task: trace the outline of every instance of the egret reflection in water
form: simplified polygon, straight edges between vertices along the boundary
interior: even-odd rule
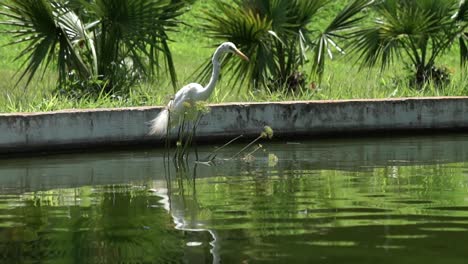
[[[274,262],[315,263],[419,263],[423,262],[464,263],[468,256],[465,246],[468,242],[468,136],[462,133],[442,136],[321,140],[291,144],[268,142],[265,152],[258,152],[251,161],[233,160],[210,167],[198,166],[191,162],[184,166],[165,166],[162,152],[145,150],[81,155],[61,155],[28,159],[0,160],[0,263],[71,263],[75,262],[96,263],[165,263],[169,262],[182,263],[269,263]],[[231,157],[239,148],[226,148],[220,155]],[[201,157],[209,154],[211,149],[200,148]],[[276,162],[269,162],[269,154],[277,156]]]
[[[171,162],[167,162],[165,174],[166,178],[165,186],[160,186],[156,181],[153,189],[152,187],[149,191],[162,198],[160,202],[162,203],[164,208],[168,211],[173,219],[176,229],[184,231],[207,233],[211,236],[212,240],[209,242],[213,263],[220,263],[219,250],[219,239],[216,231],[205,227],[210,224],[204,211],[198,203],[196,189],[197,163],[194,164],[191,170],[188,160],[174,160],[173,167],[171,167]],[[202,246],[204,241],[189,241],[186,246]]]

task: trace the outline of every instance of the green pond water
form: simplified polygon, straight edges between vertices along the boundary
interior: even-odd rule
[[[196,165],[190,160],[185,167],[165,166],[162,152],[144,150],[94,154],[45,156],[36,158],[0,160],[0,263],[467,263],[468,255],[468,134],[352,139],[321,139],[305,142],[262,142],[264,148],[248,160],[221,161],[215,166]],[[220,151],[219,158],[228,157],[240,149],[241,145]],[[213,148],[206,147],[199,150],[202,157],[208,155]]]

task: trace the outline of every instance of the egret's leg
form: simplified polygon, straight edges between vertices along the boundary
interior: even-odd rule
[[[166,152],[165,150],[164,159],[167,151],[167,156],[169,160],[170,154],[170,127],[171,113],[169,109],[168,111],[168,121],[166,129],[165,147]]]
[[[183,155],[183,146],[185,131],[186,122],[185,113],[182,119],[181,124],[179,124],[178,140],[176,149],[176,153],[174,157],[174,158],[179,159],[181,159]]]
[[[189,151],[188,150],[191,142],[190,133],[191,133],[190,128],[190,121],[187,121],[184,127],[184,140],[185,140],[183,145],[181,157],[183,158],[187,158],[188,156]]]
[[[184,146],[184,154],[186,159],[188,159],[189,153],[189,151],[192,145],[193,135],[193,121],[189,122],[187,122],[187,128],[186,126],[187,132],[185,136],[186,136],[186,140]]]
[[[196,161],[200,160],[199,159],[198,151],[196,141],[196,131],[197,127],[196,123],[193,127],[192,139],[194,151],[195,151]]]
[[[185,140],[185,143],[183,148],[183,152],[182,156],[187,159],[188,159],[189,154],[191,145],[192,144],[193,134],[193,130],[191,124],[194,122],[192,121],[187,121],[186,123],[184,136]]]
[[[196,141],[196,131],[201,120],[203,116],[203,114],[202,113],[198,113],[197,117],[194,123],[192,133],[193,140],[193,145],[197,161],[199,160],[198,151]]]
[[[195,181],[197,177],[197,165],[199,164],[195,163],[194,165],[193,172],[193,185],[194,187],[193,192],[195,195],[196,191],[195,185],[196,181]]]

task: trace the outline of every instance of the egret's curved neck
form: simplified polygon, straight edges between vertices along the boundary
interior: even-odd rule
[[[212,58],[212,64],[213,68],[212,71],[212,75],[208,84],[203,89],[201,93],[201,99],[204,100],[208,99],[215,87],[219,77],[220,70],[221,64],[220,66],[219,58],[221,54],[221,52],[218,48],[214,54]]]

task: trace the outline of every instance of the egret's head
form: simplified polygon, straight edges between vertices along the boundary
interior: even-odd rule
[[[234,43],[230,42],[226,42],[222,44],[221,44],[219,48],[221,51],[225,52],[232,53],[238,56],[244,60],[249,61],[249,58],[238,49],[237,48]]]

